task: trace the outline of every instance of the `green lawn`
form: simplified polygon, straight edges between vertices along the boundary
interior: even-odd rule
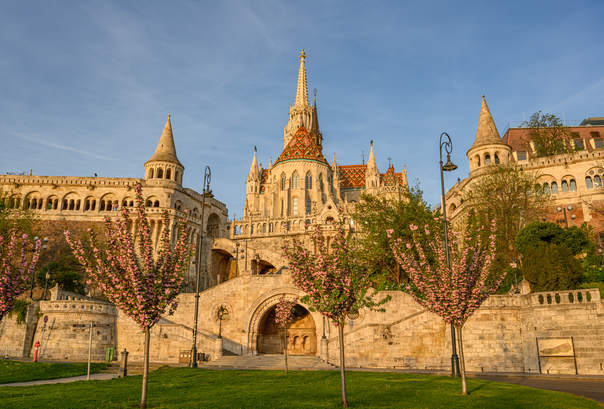
[[[78,376],[87,374],[87,363],[55,363],[27,362],[4,360],[0,360],[0,384],[41,380]],[[109,364],[103,363],[91,363],[91,373],[98,373]]]
[[[339,371],[291,372],[287,375],[282,371],[230,371],[164,367],[150,373],[148,404],[149,408],[336,408],[340,407]],[[349,407],[356,408],[527,408],[534,409],[567,408],[602,408],[599,404],[583,398],[560,393],[480,380],[469,380],[470,396],[460,396],[460,379],[393,373],[348,372]],[[42,385],[31,387],[0,387],[0,408],[134,408],[140,400],[141,376],[132,376],[126,378],[103,381],[83,381],[66,384]]]

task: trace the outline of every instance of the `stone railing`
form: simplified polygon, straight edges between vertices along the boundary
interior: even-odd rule
[[[117,315],[117,310],[113,304],[101,301],[77,300],[52,300],[50,301],[44,301],[40,303],[40,311],[43,313],[60,313],[83,314],[112,315]]]
[[[546,292],[532,293],[521,297],[523,300],[523,306],[533,306],[566,305],[575,304],[596,303],[600,301],[600,293],[598,289],[578,289],[576,290]]]
[[[50,291],[50,301],[60,301],[64,300],[67,301],[74,300],[85,301],[89,301],[106,302],[103,300],[92,297],[89,295],[86,296],[78,293],[63,290],[56,284]]]

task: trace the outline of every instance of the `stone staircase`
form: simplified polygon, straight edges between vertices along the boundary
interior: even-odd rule
[[[242,356],[234,355],[226,355],[213,361],[204,363],[199,367],[205,368],[251,369],[274,370],[284,370],[285,366],[285,359],[283,355],[272,355],[267,354],[263,355],[246,355]],[[296,355],[288,355],[288,368],[291,370],[335,370],[337,367],[324,361],[320,358],[316,356]]]

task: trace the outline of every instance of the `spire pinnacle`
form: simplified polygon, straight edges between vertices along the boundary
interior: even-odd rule
[[[475,141],[470,149],[489,144],[505,144],[501,138],[495,124],[485,99],[484,94],[482,97],[482,102]]]
[[[336,161],[336,157],[335,152],[333,153],[332,168],[334,168],[335,169],[337,165]]]
[[[373,147],[373,139],[371,142],[370,152],[369,157],[367,163],[368,169],[369,167],[377,169],[377,166],[374,154]]]
[[[161,136],[155,152],[153,156],[149,161],[165,161],[174,163],[182,166],[177,157],[173,134],[171,124],[170,115],[168,115],[168,118]]]
[[[295,103],[296,106],[302,105],[303,106],[309,106],[307,84],[305,62],[306,55],[303,48],[300,55],[300,65],[296,96]]]
[[[252,162],[248,176],[248,181],[254,181],[258,179],[259,178],[259,174],[257,158],[256,152],[256,146],[254,146],[254,154]]]

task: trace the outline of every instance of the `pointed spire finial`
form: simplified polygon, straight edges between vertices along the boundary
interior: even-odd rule
[[[373,140],[371,140],[370,145],[373,146]]]
[[[300,57],[300,65],[298,82],[297,87],[297,91],[295,103],[296,106],[309,106],[307,85],[305,65],[305,60],[306,56],[303,48]]]
[[[171,125],[170,115],[168,115],[168,118],[158,144],[155,152],[151,159],[147,162],[154,161],[165,161],[174,163],[180,166],[182,166],[177,157],[175,145],[174,138]]]
[[[487,104],[484,95],[482,97],[482,102],[475,141],[470,149],[483,145],[492,144],[505,144],[501,138]]]

